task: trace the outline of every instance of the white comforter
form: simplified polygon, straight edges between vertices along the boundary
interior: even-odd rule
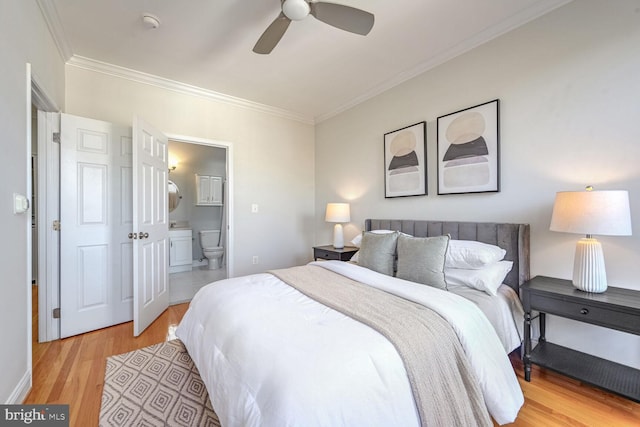
[[[503,345],[505,352],[509,353],[519,347],[522,343],[523,329],[524,310],[519,298],[513,289],[504,284],[499,287],[497,295],[490,295],[483,291],[461,285],[455,285],[447,284],[448,291],[471,301],[480,308],[492,325],[496,333]]]
[[[403,363],[392,344],[376,331],[310,299],[270,274],[264,273],[219,281],[202,288],[194,298],[175,334],[184,342],[207,387],[214,408],[224,426],[419,426],[419,420]],[[479,380],[489,412],[498,423],[502,424],[514,421],[524,399],[512,367],[491,324],[473,303],[455,294],[380,274],[356,265],[335,261],[312,263],[356,280],[415,301],[435,310],[452,324]]]

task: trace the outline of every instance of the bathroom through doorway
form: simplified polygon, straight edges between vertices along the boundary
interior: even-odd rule
[[[169,277],[170,305],[190,301],[198,290],[211,282],[231,277],[232,255],[229,221],[232,198],[230,144],[224,143],[169,136],[169,246]]]

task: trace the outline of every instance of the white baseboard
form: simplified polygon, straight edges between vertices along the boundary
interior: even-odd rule
[[[169,274],[181,272],[191,271],[192,269],[192,265],[190,264],[186,265],[172,266],[170,266],[168,272],[170,273]]]
[[[208,264],[208,260],[205,259],[201,261],[196,259],[194,259],[192,263],[192,266],[195,267],[204,266]]]
[[[16,386],[11,394],[5,404],[22,404],[27,395],[31,388],[31,372],[27,371],[19,382]]]

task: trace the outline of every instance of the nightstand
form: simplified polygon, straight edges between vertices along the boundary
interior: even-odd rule
[[[354,254],[359,250],[359,248],[350,246],[346,246],[340,249],[335,248],[331,245],[326,245],[324,246],[319,246],[313,247],[314,253],[314,260],[323,259],[328,260],[332,260],[349,261]]]
[[[640,335],[640,291],[613,287],[609,287],[604,293],[586,293],[573,287],[571,281],[541,276],[537,276],[521,285],[525,315],[524,324],[524,352],[525,380],[530,382],[531,365],[535,364],[623,396],[640,403],[640,370],[560,346],[546,341],[546,314],[551,314],[633,334]],[[532,311],[539,311],[540,338],[537,345],[532,350],[531,333]]]

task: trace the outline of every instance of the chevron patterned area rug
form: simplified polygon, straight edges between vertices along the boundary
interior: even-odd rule
[[[181,341],[177,339],[154,345],[127,353],[109,357],[107,361],[99,422],[100,427],[122,426],[220,426],[219,420],[213,409],[205,386],[194,364]]]

